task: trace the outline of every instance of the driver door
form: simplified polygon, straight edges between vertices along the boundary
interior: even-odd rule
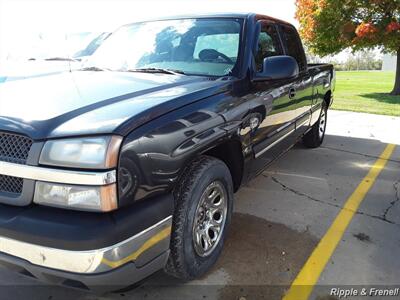
[[[258,115],[262,115],[262,120],[260,120],[258,127],[254,129],[251,135],[252,142],[255,158],[252,165],[252,173],[257,174],[295,142],[295,137],[296,103],[291,94],[295,80],[286,80],[253,82],[253,92],[255,96],[253,103],[256,103]],[[283,46],[276,25],[269,21],[261,21],[261,28],[258,40],[258,45],[254,57],[256,72],[262,71],[263,62],[264,58],[273,56],[284,55]]]

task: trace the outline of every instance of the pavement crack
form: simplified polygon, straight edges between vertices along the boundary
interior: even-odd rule
[[[395,199],[392,201],[391,201],[389,205],[385,210],[382,216],[383,219],[387,220],[387,216],[389,212],[396,204],[396,203],[400,201],[400,193],[399,186],[400,180],[397,181],[393,183],[393,187],[395,192]]]
[[[343,152],[352,154],[357,155],[358,155],[370,158],[378,159],[380,158],[379,156],[371,155],[363,153],[353,151],[342,149],[326,146],[321,146],[321,148],[327,149],[335,151]],[[400,163],[400,161],[392,159],[386,159],[386,160],[391,162]]]
[[[390,220],[386,219],[386,217],[377,215],[374,215],[359,211],[357,211],[354,213],[361,215],[362,215],[379,220],[390,224],[400,226],[400,224],[397,223]]]
[[[301,196],[313,201],[320,203],[338,208],[342,208],[340,205],[334,204],[318,199],[306,194],[292,188],[286,185],[282,182],[277,179],[276,177],[272,176],[271,175],[271,179],[276,183],[282,187],[282,189],[287,190],[299,196]],[[269,176],[262,174],[264,177],[269,178]]]
[[[356,214],[361,215],[379,220],[390,224],[400,226],[400,224],[387,219],[386,216],[387,212],[394,206],[396,202],[400,201],[399,189],[398,185],[400,181],[396,182],[394,185],[396,193],[396,200],[391,202],[390,208],[385,210],[385,214],[381,216],[369,214],[365,212],[359,211],[355,211],[337,204],[335,204],[319,199],[313,197],[304,193],[294,189],[285,184],[273,176],[269,176],[262,174],[263,177],[272,179],[272,181],[281,186],[282,189],[292,192],[296,195],[301,196],[309,200],[316,202],[333,207],[350,211]]]

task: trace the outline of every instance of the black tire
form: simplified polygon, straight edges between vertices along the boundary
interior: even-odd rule
[[[233,185],[231,175],[229,170],[225,163],[215,158],[206,156],[200,156],[191,163],[184,172],[174,192],[175,204],[170,246],[170,255],[165,270],[169,274],[180,279],[186,280],[190,280],[201,276],[209,270],[217,260],[222,250],[233,209]],[[215,242],[212,252],[205,257],[201,256],[196,252],[194,238],[194,230],[193,225],[198,214],[198,205],[207,189],[216,182],[221,183],[226,193],[226,202],[227,206],[226,210],[225,224],[220,232],[219,240]]]
[[[327,111],[328,113],[327,105],[325,101],[323,101],[320,116],[318,120],[312,127],[310,131],[305,134],[302,140],[304,145],[309,148],[316,148],[320,146],[323,142],[325,135],[327,120],[328,116]],[[320,127],[323,127],[323,132],[321,132],[322,128]],[[323,122],[323,124],[320,123]]]

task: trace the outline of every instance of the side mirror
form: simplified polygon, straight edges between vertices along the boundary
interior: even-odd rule
[[[289,56],[275,56],[271,57],[264,58],[263,65],[263,71],[256,74],[255,81],[274,80],[287,79],[295,77],[299,74],[299,67],[297,61],[293,57]]]

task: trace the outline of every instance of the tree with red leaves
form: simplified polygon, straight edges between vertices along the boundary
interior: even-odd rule
[[[300,33],[305,43],[311,51],[315,54],[323,56],[330,54],[335,54],[347,48],[351,48],[357,50],[379,47],[386,53],[397,53],[397,67],[395,83],[392,95],[400,95],[400,0],[296,0],[296,4],[297,8],[296,17],[300,24]]]

